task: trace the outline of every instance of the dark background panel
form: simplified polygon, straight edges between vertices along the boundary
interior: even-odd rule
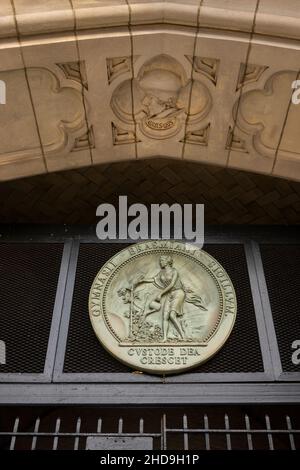
[[[89,317],[88,307],[89,291],[96,275],[102,266],[114,255],[119,251],[127,246],[126,244],[108,244],[86,243],[80,245],[73,299],[64,366],[64,372],[83,372],[87,373],[98,372],[128,372],[131,370],[113,358],[100,344],[92,328]]]
[[[63,244],[59,243],[0,243],[0,339],[6,343],[6,365],[0,364],[0,373],[43,373],[53,312],[63,248]]]
[[[120,363],[104,350],[93,331],[89,318],[88,309],[88,303],[89,291],[95,276],[103,264],[113,255],[127,245],[121,244],[107,244],[85,243],[80,246],[70,322],[64,366],[64,373],[130,372],[129,368]],[[237,319],[232,333],[225,345],[211,360],[195,369],[194,372],[263,372],[263,365],[260,348],[246,260],[243,245],[237,244],[209,244],[204,247],[206,251],[216,258],[223,266],[228,273],[236,290],[238,306]]]
[[[262,244],[260,247],[263,264],[270,301],[271,305],[272,313],[280,354],[282,365],[284,371],[300,371],[300,366],[292,363],[292,356],[293,350],[291,346],[294,340],[300,340],[300,272],[299,268],[300,258],[300,245],[296,245]]]
[[[263,365],[256,322],[254,307],[244,248],[243,245],[235,244],[211,244],[204,247],[206,251],[218,260],[225,269],[230,277],[236,292],[237,300],[237,315],[235,325],[229,338],[223,347],[215,357],[195,370],[199,372],[263,372]]]

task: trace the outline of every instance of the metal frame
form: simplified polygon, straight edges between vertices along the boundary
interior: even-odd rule
[[[76,269],[80,245],[86,243],[102,243],[93,237],[87,237],[75,241],[71,257],[70,273],[67,286],[62,321],[62,327],[60,331],[53,378],[53,382],[67,382],[94,383],[105,382],[118,383],[122,382],[131,383],[139,383],[143,382],[152,383],[191,383],[214,382],[265,382],[274,380],[274,376],[272,362],[270,352],[267,343],[268,339],[265,324],[263,318],[263,310],[256,275],[256,271],[249,241],[239,236],[228,239],[227,235],[212,236],[206,238],[206,244],[240,244],[244,247],[249,277],[258,332],[261,353],[264,366],[264,372],[242,373],[223,372],[225,373],[195,373],[191,372],[183,375],[173,376],[153,376],[145,374],[127,373],[63,373],[63,365],[67,341],[71,310],[73,293],[76,275]]]
[[[41,373],[0,373],[0,383],[7,382],[51,382],[56,352],[57,341],[60,324],[63,301],[65,287],[68,271],[68,269],[71,252],[72,240],[68,240],[64,242],[57,287],[49,335],[48,340],[47,349],[44,367],[44,371]],[[38,241],[41,242],[48,243],[53,240],[44,239]],[[10,243],[19,243],[20,240],[15,239]],[[26,243],[32,243],[34,240],[27,240]],[[55,243],[61,243],[63,242],[54,241]]]
[[[299,243],[299,227],[280,228],[240,227],[236,228],[206,227],[206,243],[243,244],[245,252],[264,367],[264,373],[191,373],[174,377],[156,377],[131,373],[73,374],[63,372],[63,363],[70,317],[77,262],[80,243],[104,243],[98,240],[92,227],[39,227],[34,231],[4,228],[0,226],[0,240],[7,242],[62,242],[64,246],[48,345],[44,372],[40,374],[0,374],[0,382],[8,382],[0,386],[0,403],[9,404],[51,404],[55,403],[76,404],[152,404],[223,403],[300,403],[300,388],[298,383],[286,383],[300,381],[300,372],[283,372],[259,247],[259,243]]]
[[[0,388],[0,404],[7,405],[34,405],[39,404],[80,405],[84,404],[101,405],[160,405],[165,406],[169,405],[206,404],[281,404],[293,404],[300,403],[300,390],[299,383],[268,383],[178,383],[174,386],[174,383],[101,383],[97,384],[87,383],[17,384],[2,384]]]
[[[268,341],[270,348],[275,375],[275,379],[281,381],[300,381],[300,366],[299,368],[299,372],[293,371],[284,371],[282,365],[277,337],[274,324],[271,305],[268,291],[265,276],[263,264],[260,251],[260,245],[256,242],[252,242],[252,247],[259,283],[260,295],[262,300],[265,320],[267,327]],[[267,240],[263,240],[263,244],[272,243],[274,241]],[[281,244],[290,244],[287,240],[285,243],[281,242]]]

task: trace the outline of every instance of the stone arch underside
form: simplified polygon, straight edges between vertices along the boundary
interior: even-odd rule
[[[108,2],[85,1],[76,2],[73,12],[68,2],[51,2],[51,11],[31,1],[16,6],[15,18],[9,2],[5,2],[1,14],[0,83],[4,83],[5,103],[0,105],[0,180],[4,181],[23,177],[91,166],[160,157],[282,177],[296,181],[300,180],[300,106],[291,99],[297,90],[300,66],[300,14],[288,1],[286,14],[264,1],[256,12],[254,3],[247,5],[205,1],[198,11],[199,2],[134,2],[115,1],[110,7]]]

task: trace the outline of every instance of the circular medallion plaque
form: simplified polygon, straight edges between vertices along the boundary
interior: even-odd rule
[[[235,321],[237,309],[236,295],[230,278],[220,263],[207,253],[195,246],[173,241],[164,240],[138,243],[122,250],[115,255],[101,268],[92,285],[89,298],[89,313],[93,328],[100,342],[114,357],[134,369],[154,374],[172,374],[181,372],[197,366],[212,357],[223,345],[229,336]]]

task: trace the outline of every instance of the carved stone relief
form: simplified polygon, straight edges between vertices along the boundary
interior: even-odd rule
[[[35,112],[41,142],[43,147],[43,151],[46,156],[63,152],[67,152],[73,149],[81,149],[89,145],[86,140],[87,131],[81,91],[78,85],[73,83],[78,79],[78,69],[72,67],[68,64],[59,64],[59,68],[53,70],[37,67],[27,69],[27,76],[32,96],[32,102],[29,97],[28,88],[23,70],[14,70],[0,73],[0,79],[5,81],[9,94],[5,108],[5,113],[0,113],[0,154],[10,158],[26,157],[30,158],[41,154],[40,142],[38,137],[36,124],[33,118]],[[70,79],[70,86],[66,86],[68,80],[60,77],[59,69]],[[74,72],[71,78],[71,71]]]
[[[248,153],[245,141],[239,137],[238,136],[236,132],[234,132],[233,128],[229,127],[228,135],[227,138],[226,149],[230,149],[235,150],[242,152]]]
[[[199,145],[207,146],[208,144],[209,132],[210,128],[210,124],[207,125],[207,126],[201,129],[197,129],[192,131],[187,132],[183,140],[183,142]]]
[[[73,62],[63,63],[57,64],[63,72],[66,78],[69,79],[74,80],[84,86],[84,88],[88,89],[88,84],[86,70],[84,61],[79,61],[81,62]]]
[[[124,57],[108,58],[106,62],[107,62],[107,69],[108,83],[110,84],[114,80],[121,75],[132,71],[132,64],[134,64],[138,56],[133,56],[133,58],[129,57]]]
[[[117,118],[122,122],[137,128],[146,136],[155,139],[167,139],[177,134],[182,128],[188,118],[188,131],[199,128],[199,124],[208,114],[212,105],[212,99],[208,88],[198,80],[192,81],[186,77],[185,71],[179,62],[167,55],[159,55],[146,62],[141,68],[136,78],[123,81],[114,91],[111,101],[111,106]]]
[[[220,61],[216,59],[210,58],[194,57],[187,55],[186,57],[188,60],[193,66],[195,72],[201,74],[202,74],[207,78],[215,85],[216,85],[217,81],[218,70]]]
[[[240,70],[238,78],[236,90],[239,90],[241,87],[258,81],[262,75],[268,68],[267,66],[263,66],[252,64],[247,64],[242,63],[240,67]]]
[[[241,136],[244,136],[249,151],[253,150],[261,155],[268,156],[273,156],[279,144],[283,127],[284,125],[284,131],[280,145],[280,151],[288,157],[292,158],[300,154],[300,135],[299,131],[300,111],[300,106],[289,106],[292,92],[291,85],[297,74],[296,72],[288,71],[284,71],[273,74],[266,82],[262,90],[255,89],[245,93],[241,96],[237,119],[237,130]],[[287,118],[285,123],[286,114]]]
[[[93,127],[91,126],[89,130],[85,132],[80,136],[76,138],[75,139],[74,145],[71,151],[73,152],[89,148],[95,148],[95,143],[94,138]]]
[[[113,122],[112,125],[113,144],[116,145],[127,144],[134,143],[138,142],[136,135],[134,131],[129,131],[116,126]]]

